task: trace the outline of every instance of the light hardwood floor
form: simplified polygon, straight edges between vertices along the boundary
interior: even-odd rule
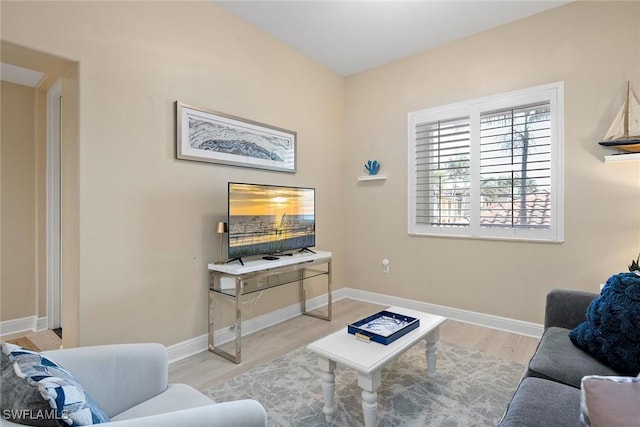
[[[7,341],[13,339],[24,337],[26,337],[42,351],[47,350],[52,350],[61,348],[62,342],[60,338],[51,330],[45,330],[47,331],[36,332],[22,333],[10,334],[0,337],[3,341]]]
[[[190,384],[196,388],[202,390],[212,387],[250,369],[312,342],[351,323],[385,308],[384,306],[348,299],[344,299],[333,303],[333,320],[329,322],[307,316],[299,316],[242,338],[242,364],[236,364],[207,351],[173,363],[170,367],[170,382]],[[538,339],[460,322],[448,320],[441,326],[440,337],[441,342],[451,343],[470,349],[482,351],[497,357],[526,365],[538,344]]]
[[[344,327],[348,324],[385,308],[384,306],[348,299],[344,299],[333,303],[333,318],[330,322],[307,316],[299,316],[244,337],[242,341],[242,364],[236,364],[207,351],[195,355],[171,364],[169,370],[169,380],[173,383],[186,383],[200,390],[210,388],[252,368],[276,358]],[[514,361],[526,365],[538,343],[538,339],[451,320],[447,320],[441,327],[440,338],[442,342],[452,343],[469,349],[481,351],[503,359]],[[25,336],[43,350],[58,349],[61,343],[59,338],[51,330],[39,333],[17,334],[2,337],[3,340]]]

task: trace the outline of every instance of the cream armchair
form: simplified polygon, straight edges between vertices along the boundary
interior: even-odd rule
[[[245,400],[217,403],[192,387],[184,384],[168,384],[168,360],[165,347],[159,344],[120,344],[57,350],[42,353],[66,369],[85,389],[92,397],[96,403],[109,417],[111,421],[106,425],[143,427],[154,426],[263,427],[267,425],[266,412],[260,403],[254,400]],[[0,426],[14,426],[18,425],[0,417]]]

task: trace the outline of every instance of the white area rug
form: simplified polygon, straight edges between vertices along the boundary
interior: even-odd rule
[[[436,378],[428,380],[426,370],[425,345],[423,341],[412,348],[382,371],[382,384],[378,390],[378,425],[391,427],[406,426],[470,427],[477,426],[496,426],[505,410],[524,370],[525,366],[450,344],[440,342]],[[302,347],[292,352],[233,378],[204,392],[218,402],[248,398],[257,399],[266,408],[270,426],[362,426],[361,389],[357,386],[356,371],[337,365],[335,398],[336,412],[331,424],[326,423],[322,410],[324,402],[316,356]]]

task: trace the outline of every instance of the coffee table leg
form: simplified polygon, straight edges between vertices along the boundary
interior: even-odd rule
[[[437,327],[427,335],[426,340],[426,354],[427,362],[428,378],[435,378],[436,374],[436,364],[437,360],[438,348],[437,343],[439,339],[439,327]]]
[[[358,373],[358,384],[362,389],[362,403],[364,423],[365,427],[372,427],[376,426],[377,414],[377,389],[381,383],[381,375],[380,371],[375,371],[369,374]]]
[[[334,401],[335,379],[334,371],[336,367],[336,362],[330,360],[319,356],[318,361],[319,367],[322,371],[321,377],[325,403],[323,409],[326,421],[330,422],[335,412]]]

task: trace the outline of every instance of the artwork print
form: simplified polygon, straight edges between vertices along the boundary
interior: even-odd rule
[[[187,105],[178,101],[176,105],[177,125],[177,158],[191,160],[273,170],[277,171],[296,172],[296,133],[291,131],[221,113]]]

